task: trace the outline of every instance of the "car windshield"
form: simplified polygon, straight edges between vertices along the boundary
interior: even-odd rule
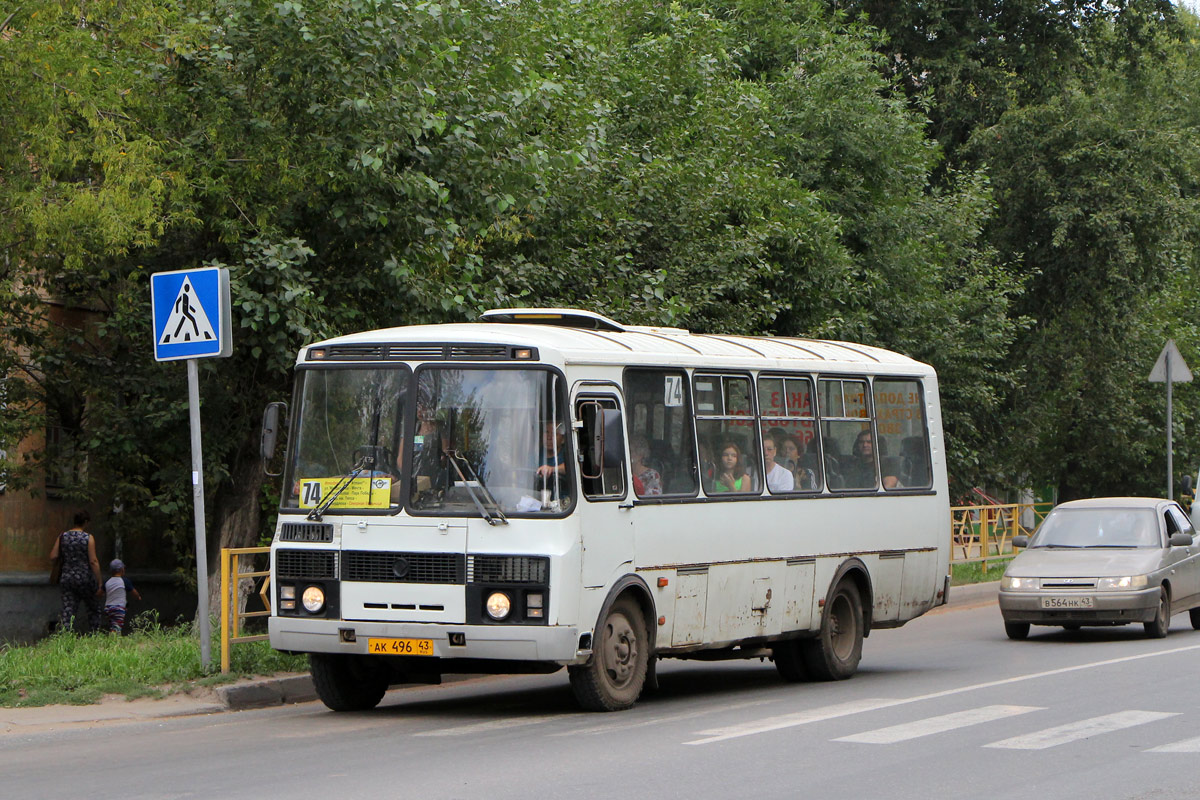
[[[1058,509],[1049,514],[1030,543],[1030,547],[1099,548],[1107,547],[1128,548],[1153,548],[1161,546],[1156,512],[1149,508],[1081,508],[1077,509]]]

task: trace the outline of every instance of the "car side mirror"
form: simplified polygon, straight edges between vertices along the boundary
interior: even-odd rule
[[[1193,535],[1186,533],[1175,533],[1170,536],[1169,543],[1171,547],[1178,547],[1191,546],[1193,543]]]
[[[1014,548],[1024,548],[1028,547],[1029,539],[1028,535],[1017,535],[1012,538],[1011,543]]]

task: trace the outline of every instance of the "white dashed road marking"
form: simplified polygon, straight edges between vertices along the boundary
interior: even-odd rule
[[[1051,728],[985,745],[989,748],[1027,750],[1041,750],[1075,741],[1140,725],[1179,715],[1174,712],[1160,712],[1129,710],[1092,718]]]
[[[1039,707],[1008,705],[990,705],[878,729],[835,739],[832,741],[877,744],[889,744],[949,731],[1019,715],[1043,709]]]

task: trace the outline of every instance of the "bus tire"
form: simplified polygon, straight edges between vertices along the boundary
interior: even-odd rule
[[[618,599],[612,606],[594,637],[593,653],[587,664],[568,667],[570,682],[577,701],[583,709],[593,711],[618,711],[632,707],[640,695],[646,679],[650,653],[645,621],[640,608],[632,598],[625,596]]]
[[[864,630],[864,617],[859,590],[852,580],[841,580],[831,595],[825,607],[818,637],[811,639],[801,640],[800,644],[808,672],[813,679],[821,681],[840,680],[852,677],[861,659]]]
[[[778,673],[786,682],[801,682],[809,680],[811,676],[806,665],[801,640],[794,639],[776,643],[772,648],[773,658]]]
[[[360,711],[375,708],[389,687],[389,674],[384,666],[364,656],[314,653],[309,655],[310,669],[316,691],[323,703],[333,711]]]

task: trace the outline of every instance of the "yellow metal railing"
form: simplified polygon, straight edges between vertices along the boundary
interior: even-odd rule
[[[1053,507],[1053,502],[951,506],[951,563],[981,562],[983,570],[987,571],[989,560],[1009,557],[1013,554],[1011,544],[1012,537],[1033,532]]]
[[[232,643],[262,641],[268,638],[267,634],[245,635],[241,633],[242,620],[270,615],[269,570],[255,571],[242,571],[242,557],[269,553],[270,547],[247,547],[243,548],[222,548],[221,556],[221,673],[228,673],[230,669],[230,647]],[[265,578],[259,593],[266,611],[242,611],[241,593],[240,589],[242,581],[248,580],[252,581],[258,578]]]

